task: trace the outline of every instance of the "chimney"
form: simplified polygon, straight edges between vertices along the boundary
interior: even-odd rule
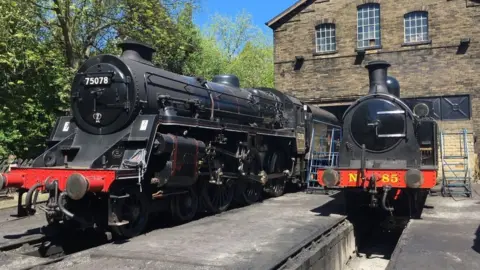
[[[121,57],[127,58],[138,61],[143,61],[152,62],[153,54],[156,50],[151,47],[142,43],[132,40],[127,40],[118,44],[118,47],[122,49],[122,52]]]
[[[386,82],[387,78],[387,69],[391,66],[388,62],[381,60],[375,60],[369,62],[366,66],[369,72],[369,85],[370,85],[368,94],[377,94],[375,93],[389,94]]]

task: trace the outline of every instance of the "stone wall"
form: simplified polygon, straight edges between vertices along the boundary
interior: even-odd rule
[[[397,77],[401,84],[403,97],[454,94],[474,94],[472,102],[477,113],[480,109],[476,106],[480,90],[480,28],[480,7],[466,7],[465,0],[451,0],[399,1],[389,0],[379,1],[381,12],[382,48],[377,50],[368,50],[361,64],[357,63],[356,44],[356,12],[359,1],[343,0],[334,1],[316,1],[301,10],[282,24],[277,25],[274,31],[275,49],[275,82],[278,89],[285,91],[305,100],[321,101],[336,100],[344,98],[353,98],[366,93],[368,84],[368,73],[362,64],[372,59],[383,59],[393,64],[388,73]],[[419,9],[427,10],[429,14],[429,36],[432,44],[413,46],[402,46],[404,34],[403,29],[403,17],[405,13]],[[314,53],[315,26],[324,20],[336,22],[337,52],[333,54],[321,55]],[[458,53],[460,38],[471,38],[471,42],[465,53]],[[303,56],[305,60],[302,67],[296,71],[293,67],[295,56]]]
[[[463,0],[332,0],[312,0],[285,16],[271,26],[274,31],[275,53],[275,87],[313,104],[322,104],[353,100],[367,93],[368,89],[368,73],[364,66],[367,61],[378,59],[386,60],[392,65],[389,70],[389,74],[397,78],[401,86],[401,97],[421,97],[469,94],[471,105],[471,119],[467,121],[448,121],[440,122],[440,128],[450,131],[459,132],[464,128],[479,134],[480,128],[480,7],[479,1]],[[380,5],[381,49],[367,50],[365,56],[361,57],[356,53],[357,5],[374,1]],[[429,43],[413,46],[404,44],[404,15],[410,11],[428,11]],[[315,53],[315,26],[325,22],[336,23],[336,52],[325,54]],[[474,151],[473,134],[469,141],[471,154],[480,150],[480,144],[476,142]],[[303,56],[304,60],[302,65],[294,66],[295,56]],[[460,39],[470,38],[469,46],[460,46]],[[457,146],[449,145],[452,151]],[[471,162],[477,164],[474,158]]]

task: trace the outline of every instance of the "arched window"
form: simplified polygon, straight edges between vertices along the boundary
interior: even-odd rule
[[[377,47],[381,45],[380,16],[380,5],[376,3],[371,3],[362,5],[357,8],[357,48]]]
[[[411,12],[404,15],[404,42],[407,43],[423,42],[428,41],[429,37],[428,36],[428,12],[424,11],[414,11],[416,12]]]
[[[336,33],[335,24],[331,23],[323,23],[325,24],[321,24],[316,27],[316,52],[321,53],[329,52],[333,52],[336,51]]]

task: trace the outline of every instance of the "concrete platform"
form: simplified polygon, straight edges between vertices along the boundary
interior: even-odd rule
[[[355,250],[353,227],[343,216],[334,214],[343,206],[341,201],[325,195],[312,195],[301,193],[295,193],[272,199],[250,206],[229,211],[216,216],[211,216],[176,227],[155,230],[145,235],[139,236],[125,243],[112,243],[75,254],[61,262],[48,266],[42,269],[216,269],[271,269],[290,256],[296,255],[294,260],[284,268],[296,269],[300,266],[322,265],[322,269],[341,269]],[[302,247],[309,244],[314,239],[318,240],[299,254],[295,254]]]
[[[18,241],[35,235],[39,235],[41,227],[47,224],[45,217],[41,212],[38,214],[20,219],[10,216],[16,214],[17,209],[15,207],[0,209],[0,245],[2,245]],[[0,269],[22,269],[26,266],[35,264],[46,260],[41,258],[0,252]]]
[[[457,269],[480,269],[480,185],[474,185],[474,198],[452,198],[437,196],[429,197],[421,220],[413,220],[409,223],[397,245],[396,249],[387,268],[388,270],[405,269]]]
[[[41,227],[48,224],[42,211],[36,214],[31,216],[18,219],[10,215],[16,214],[16,208],[9,208],[0,210],[0,245],[8,243],[30,235],[39,234]]]

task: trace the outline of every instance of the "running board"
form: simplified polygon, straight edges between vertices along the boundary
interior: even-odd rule
[[[108,222],[108,226],[115,226],[120,227],[118,226],[123,226],[129,223],[129,221],[123,220],[124,221],[114,222],[110,221]]]
[[[256,175],[243,175],[231,173],[223,173],[221,177],[221,178],[226,179],[224,178],[237,179],[242,179],[260,183],[260,184],[265,185],[269,180],[283,177],[287,177],[286,173],[281,172],[283,173],[264,174]],[[214,179],[209,181],[212,184],[221,184],[224,182],[222,181],[218,183]],[[205,175],[209,175],[207,172]]]

